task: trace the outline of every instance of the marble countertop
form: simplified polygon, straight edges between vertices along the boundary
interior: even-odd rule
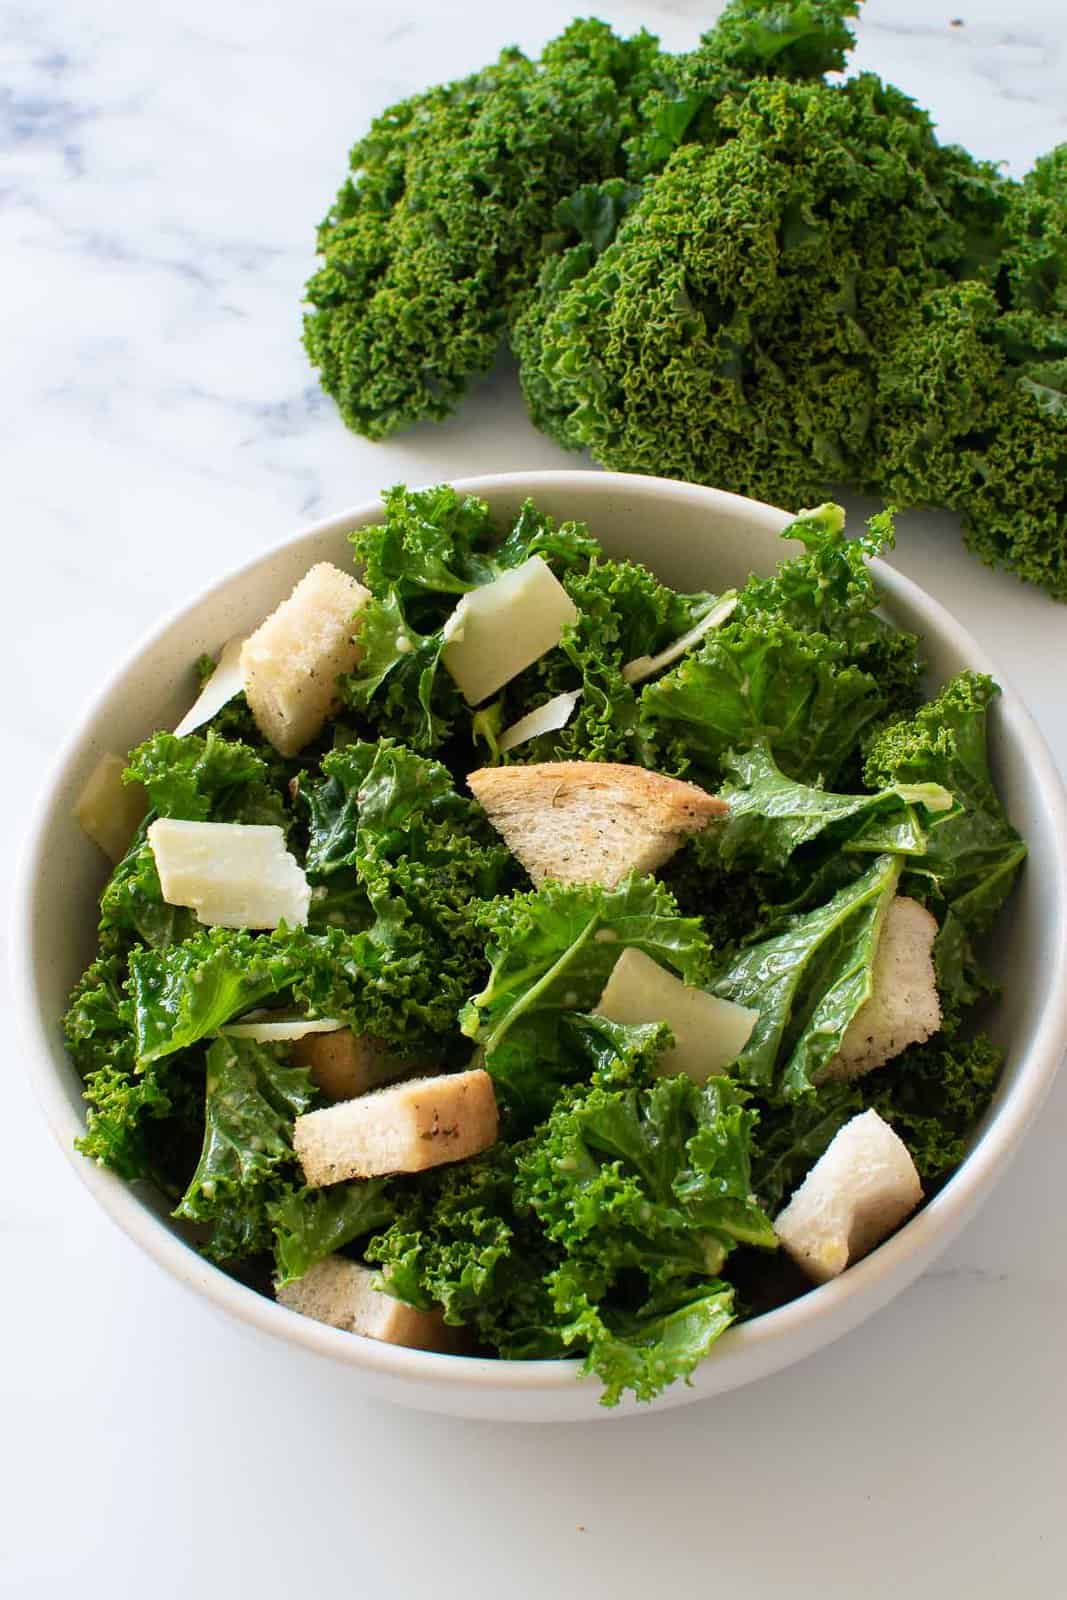
[[[820,1356],[748,1390],[677,1412],[563,1430],[460,1423],[382,1407],[363,1398],[347,1373],[280,1348],[259,1348],[169,1281],[92,1204],[45,1128],[15,1059],[8,1064],[0,1211],[7,1310],[0,1332],[4,1481],[0,1504],[0,1589],[17,1596],[175,1596],[414,1593],[442,1596],[646,1595],[652,1587],[789,1597],[1058,1595],[1065,1591],[1067,1261],[1058,1184],[1067,1134],[1067,1074],[994,1198],[935,1269],[873,1321]],[[299,346],[300,289],[311,264],[312,226],[334,194],[348,144],[376,110],[423,84],[476,67],[510,41],[535,49],[571,17],[572,0],[509,8],[479,0],[306,0],[54,1],[15,0],[0,31],[0,210],[5,382],[0,399],[7,577],[0,594],[0,652],[8,685],[4,835],[19,838],[47,760],[99,683],[161,612],[307,520],[366,498],[387,483],[573,463],[530,427],[506,372],[484,385],[454,421],[375,446],[347,434],[318,390]],[[1061,0],[869,0],[856,59],[929,105],[943,134],[1019,171],[1067,133],[1067,14]],[[1066,770],[1065,610],[968,558],[951,518],[906,516],[894,560],[968,624],[1030,705]],[[684,48],[717,8],[691,0],[636,0],[596,8],[622,28],[644,23]],[[14,850],[0,867],[9,899]]]

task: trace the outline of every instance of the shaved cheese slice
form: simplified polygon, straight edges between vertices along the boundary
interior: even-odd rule
[[[708,632],[724,623],[733,612],[738,602],[737,592],[732,590],[724,593],[694,626],[654,657],[646,655],[636,658],[622,667],[621,674],[626,683],[633,684],[641,682],[673,664]]]
[[[187,735],[214,718],[227,703],[243,690],[244,682],[241,660],[244,637],[233,637],[223,646],[214,671],[204,684],[197,699],[174,729],[175,735],[179,737]]]
[[[758,1012],[721,999],[685,983],[638,949],[628,948],[618,959],[595,1009],[610,1020],[628,1024],[667,1022],[674,1035],[675,1045],[660,1058],[659,1071],[665,1075],[684,1073],[699,1084],[724,1070],[744,1048],[758,1019]]]
[[[501,577],[464,595],[445,625],[441,660],[471,707],[479,704],[560,642],[563,627],[578,620],[577,608],[541,557],[534,556]]]
[[[302,868],[286,849],[283,830],[278,826],[157,819],[149,828],[147,836],[155,859],[165,902],[192,908],[201,923],[231,927],[275,928],[283,921],[291,926],[307,923],[311,892]]]
[[[99,761],[86,782],[74,806],[74,814],[86,834],[116,864],[125,854],[136,830],[148,810],[148,793],[141,783],[124,784],[121,778],[127,763],[117,755],[107,753]]]
[[[313,1034],[334,1033],[346,1027],[344,1021],[328,1018],[313,1019],[304,1017],[279,1018],[275,1012],[273,1019],[269,1013],[260,1016],[250,1013],[239,1021],[224,1026],[219,1030],[220,1034],[266,1044],[294,1041]]]
[[[546,702],[515,722],[500,735],[498,745],[499,752],[504,752],[543,734],[560,730],[567,725],[582,694],[582,689],[571,692],[562,693]]]

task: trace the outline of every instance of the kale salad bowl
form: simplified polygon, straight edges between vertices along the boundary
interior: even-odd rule
[[[14,908],[12,963],[29,1067],[52,1130],[94,1196],[147,1254],[215,1308],[255,1331],[333,1360],[375,1396],[444,1414],[514,1421],[578,1420],[690,1403],[782,1369],[853,1329],[925,1271],[989,1194],[1040,1107],[1067,1045],[1067,801],[1043,739],[977,642],[934,600],[877,556],[892,540],[888,518],[846,535],[835,507],[800,514],[685,483],[606,472],[504,474],[388,496],[314,525],[222,580],[155,630],[107,685],[59,757],[26,848]]]

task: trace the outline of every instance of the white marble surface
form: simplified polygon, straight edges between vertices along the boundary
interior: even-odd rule
[[[1060,1189],[1067,1124],[1067,1075],[996,1197],[934,1272],[868,1326],[805,1365],[715,1403],[615,1425],[521,1430],[422,1417],[366,1403],[345,1372],[248,1341],[175,1288],[94,1209],[41,1122],[14,1059],[8,1059],[0,1197],[4,1314],[0,1322],[0,1592],[17,1596],[242,1595],[645,1596],[651,1589],[794,1597],[1060,1595],[1067,1592],[1065,1331],[1067,1279]],[[390,482],[561,463],[559,452],[530,429],[506,375],[483,388],[454,422],[375,447],[347,435],[317,390],[298,343],[300,289],[311,263],[311,229],[340,179],[346,146],[374,111],[427,81],[474,67],[513,39],[534,49],[571,16],[570,0],[519,8],[472,1],[199,0],[15,0],[0,29],[0,280],[5,380],[0,405],[6,571],[0,598],[7,759],[0,814],[11,847],[0,871],[9,892],[14,848],[49,753],[103,677],[156,616],[265,544]],[[1062,0],[870,0],[858,58],[931,106],[944,133],[1019,170],[1067,132],[1067,19]],[[965,557],[950,519],[908,517],[895,560],[970,624],[1030,703],[1064,768],[1067,764],[1063,668],[1067,613]],[[716,7],[689,0],[600,5],[611,22],[655,27],[672,46],[686,46]]]

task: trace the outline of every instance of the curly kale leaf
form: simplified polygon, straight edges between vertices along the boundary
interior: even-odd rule
[[[439,749],[465,715],[464,701],[448,673],[439,671],[444,640],[442,630],[459,597],[539,554],[559,576],[582,571],[600,549],[583,524],[568,521],[558,525],[527,501],[506,532],[492,522],[487,505],[473,497],[460,497],[450,486],[413,492],[400,485],[385,493],[386,521],[350,535],[354,551],[373,596],[360,615],[361,662],[342,682],[346,701],[383,732],[398,734],[417,751]]]
[[[658,170],[681,141],[714,139],[718,105],[730,95],[744,94],[753,78],[772,77],[797,80],[820,79],[825,73],[842,70],[854,39],[847,21],[857,14],[859,0],[731,0],[695,50],[663,62],[656,87],[641,107],[646,128],[628,144],[631,170],[640,175]]]
[[[126,957],[114,950],[97,958],[76,986],[63,1024],[67,1047],[84,1082],[87,1127],[77,1144],[79,1152],[128,1180],[151,1179],[166,1192],[179,1192],[189,1177],[200,1136],[203,1064],[198,1052],[181,1052],[143,1071],[137,1068],[131,1006],[123,991]]]
[[[743,622],[730,621],[675,667],[644,688],[639,699],[639,735],[645,746],[648,764],[690,776],[707,787],[715,787],[722,778],[726,753],[764,742],[782,771],[799,781],[830,783],[872,723],[885,712],[886,700],[873,677],[845,660],[844,646],[818,633],[806,633],[781,623],[772,615],[755,614]]]
[[[792,781],[782,773],[765,747],[758,745],[741,753],[730,752],[722,761],[729,778],[718,793],[729,807],[729,816],[710,833],[709,840],[724,868],[734,870],[740,862],[763,872],[780,872],[797,851],[817,840],[836,851],[879,853],[885,851],[922,856],[927,850],[927,832],[915,809],[921,807],[926,822],[953,809],[953,796],[937,783],[894,784],[873,794],[842,795]]]
[[[422,1044],[439,1049],[441,1038],[454,1032],[457,1010],[469,992],[472,974],[484,970],[484,937],[477,919],[477,906],[508,888],[518,875],[511,857],[474,803],[456,793],[447,769],[387,739],[374,744],[354,742],[324,757],[320,782],[303,787],[311,818],[306,869],[315,888],[343,883],[347,905],[345,921],[361,930],[352,938],[336,927],[327,929],[328,950],[339,961],[335,983],[327,988],[313,987],[315,1009],[344,1017],[359,1012],[371,1032],[410,1049]]]
[[[392,593],[409,606],[422,599],[435,618],[443,622],[460,596],[495,579],[538,554],[561,576],[572,569],[581,569],[600,549],[583,524],[568,521],[558,526],[527,499],[509,529],[502,531],[492,518],[487,503],[474,496],[462,496],[448,484],[418,491],[399,484],[384,492],[385,522],[355,531],[348,536],[362,580],[376,597]],[[413,610],[416,622],[423,623],[422,612]]]
[[[751,577],[740,592],[733,620],[740,621],[757,614],[773,615],[796,630],[822,633],[845,646],[848,660],[873,676],[884,694],[890,712],[910,711],[919,703],[921,667],[917,636],[896,629],[876,612],[882,598],[870,569],[870,561],[894,546],[893,515],[884,511],[869,520],[866,532],[857,538],[846,537],[844,511],[837,505],[827,504],[799,514],[782,533],[783,540],[798,540],[805,547],[802,555],[780,562],[773,577]]]
[[[660,582],[648,569],[634,562],[592,558],[586,571],[575,570],[564,576],[564,586],[580,612],[576,624],[566,629],[559,648],[549,652],[506,686],[495,706],[494,722],[503,729],[559,693],[581,690],[581,699],[564,729],[539,736],[508,753],[507,761],[585,760],[633,762],[641,756],[636,742],[637,694],[620,670],[636,657],[658,653],[693,626],[717,601],[711,593],[679,594]]]
[[[562,1322],[561,1337],[567,1347],[586,1352],[581,1372],[598,1376],[603,1384],[601,1403],[610,1408],[629,1390],[640,1401],[651,1401],[675,1380],[688,1379],[736,1317],[734,1289],[720,1280],[705,1280],[686,1292],[679,1286],[671,1296],[662,1295],[637,1310],[604,1308],[589,1290],[583,1270],[565,1262],[551,1277],[553,1308]]]
[[[983,1033],[970,1039],[946,1038],[940,1034],[924,1044],[912,1046],[885,1067],[863,1079],[858,1086],[864,1107],[872,1107],[891,1125],[906,1144],[925,1184],[943,1180],[960,1164],[995,1093],[1003,1062],[1003,1052]]]
[[[784,931],[744,949],[711,980],[710,989],[722,997],[757,1010],[759,1019],[733,1070],[738,1078],[770,1098],[791,1100],[807,1094],[822,1069],[834,1055],[851,1020],[871,992],[873,962],[884,917],[897,888],[901,870],[900,858],[888,854],[878,857],[862,875],[840,889],[825,905],[790,919]]]
[[[1026,309],[1005,309],[988,285],[968,282],[929,292],[911,316],[902,320],[880,366],[875,439],[883,488],[902,504],[936,504],[960,511],[970,547],[988,564],[1006,568],[1025,580],[1042,586],[1056,599],[1067,599],[1067,498],[1064,493],[1064,467],[1067,451],[1067,318]]]
[[[179,944],[163,949],[136,948],[130,952],[128,988],[138,1063],[143,1067],[191,1044],[215,1031],[238,1014],[291,986],[300,969],[299,940],[283,931],[266,937],[234,929],[214,928],[197,932]]]
[[[669,892],[649,878],[630,878],[616,888],[549,884],[532,893],[499,899],[479,909],[479,923],[489,943],[486,952],[491,968],[488,984],[465,1005],[461,1019],[463,1032],[477,1042],[504,1102],[516,1122],[529,1127],[549,1110],[561,1083],[583,1069],[575,1065],[560,1023],[567,1013],[592,1010],[622,950],[634,946],[694,984],[707,975],[711,953],[698,919],[681,918]]]
[[[636,105],[650,87],[658,50],[652,36],[618,39],[603,22],[576,21],[533,62],[514,49],[467,79],[427,91],[383,112],[349,155],[351,172],[318,234],[321,265],[308,285],[304,344],[348,425],[374,439],[420,419],[446,416],[473,378],[489,370],[501,342],[510,300],[536,279],[557,202],[583,184],[610,177],[622,169],[622,143],[638,126]]]
[[[657,1079],[644,1087],[585,1085],[563,1091],[546,1123],[528,1140],[518,1161],[518,1199],[533,1208],[547,1235],[573,1259],[588,1262],[593,1275],[612,1277],[632,1269],[644,1273],[651,1291],[669,1286],[675,1279],[718,1275],[731,1249],[741,1242],[774,1249],[776,1241],[765,1215],[751,1200],[749,1152],[755,1113],[744,1108],[745,1093],[725,1078],[714,1077],[700,1087],[682,1074]]]
[[[988,987],[973,948],[1009,894],[1026,854],[1026,845],[1008,821],[993,782],[988,755],[988,710],[999,689],[988,676],[967,671],[950,680],[935,699],[910,718],[893,723],[870,746],[865,775],[868,784],[935,782],[950,790],[958,804],[929,827],[926,853],[908,863],[907,890],[928,903],[941,924],[934,951],[940,987],[953,1012],[975,1000]]]
[[[381,1264],[385,1286],[394,1296],[423,1309],[439,1305],[448,1323],[472,1327],[481,1342],[507,1357],[518,1359],[555,1358],[567,1353],[545,1279],[560,1257],[547,1243],[531,1214],[515,1204],[515,1149],[501,1143],[482,1156],[422,1175],[418,1181],[395,1179],[389,1196],[397,1211],[391,1227],[368,1244],[366,1257]]]
[[[205,1091],[204,1140],[199,1162],[174,1215],[184,1220],[211,1224],[212,1231],[203,1249],[218,1261],[238,1259],[269,1249],[272,1238],[269,1205],[280,1185],[293,1179],[296,1164],[292,1146],[292,1124],[313,1102],[315,1091],[306,1070],[286,1064],[283,1051],[248,1041],[219,1037],[208,1047]]]
[[[357,1239],[373,1234],[390,1223],[394,1214],[394,1204],[388,1193],[388,1179],[378,1178],[335,1185],[327,1189],[294,1189],[267,1205],[267,1214],[273,1231],[276,1268],[276,1285],[281,1286],[305,1275],[314,1265]]]
[[[655,1057],[668,1036],[664,1028],[613,1029],[622,1057],[614,1073],[595,1072],[591,1083],[564,1091],[546,1122],[520,1150],[516,1189],[518,1203],[529,1207],[564,1260],[547,1276],[563,1342],[585,1354],[584,1370],[596,1372],[604,1382],[603,1403],[613,1405],[625,1388],[648,1400],[676,1377],[688,1376],[733,1319],[733,1292],[718,1276],[728,1254],[739,1243],[775,1249],[774,1229],[751,1195],[750,1148],[755,1115],[744,1108],[745,1092],[721,1077],[699,1087],[683,1076],[654,1079]],[[632,1032],[639,1037],[628,1045],[621,1036]]]
[[[1008,185],[997,174],[937,145],[927,119],[904,96],[865,75],[839,86],[761,79],[717,105],[709,142],[680,146],[625,217],[612,244],[575,274],[548,267],[539,294],[528,297],[516,315],[513,339],[533,419],[569,448],[586,448],[605,466],[710,482],[786,506],[817,503],[831,481],[878,482],[878,463],[871,437],[879,353],[891,340],[907,307],[967,266],[974,212],[986,223]]]
[[[253,748],[209,733],[205,739],[193,733],[180,738],[160,731],[129,754],[125,781],[140,781],[146,788],[155,815],[182,819],[287,826],[288,818],[282,796],[270,785],[267,764]]]

